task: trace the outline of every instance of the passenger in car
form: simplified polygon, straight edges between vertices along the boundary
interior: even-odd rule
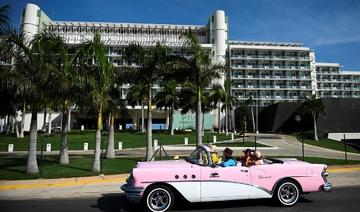
[[[264,164],[263,157],[260,151],[258,151],[258,150],[254,152],[253,156],[253,160],[251,161],[251,165],[262,165]]]
[[[219,164],[219,166],[224,167],[236,166],[237,162],[236,161],[233,157],[232,155],[233,151],[229,148],[225,148],[225,150],[223,152],[224,160],[223,162]]]
[[[246,149],[244,152],[243,150],[244,156],[240,158],[240,160],[243,166],[249,166],[253,164],[251,164],[252,160],[252,153],[251,149]]]
[[[218,164],[222,161],[221,160],[216,150],[216,146],[214,145],[209,145],[210,150],[210,154],[211,158],[213,164]]]

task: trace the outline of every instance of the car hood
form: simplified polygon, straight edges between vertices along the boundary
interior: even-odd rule
[[[190,163],[184,160],[168,160],[164,161],[158,161],[142,162],[138,162],[136,168],[172,168],[170,169],[177,168],[190,168],[193,164]]]

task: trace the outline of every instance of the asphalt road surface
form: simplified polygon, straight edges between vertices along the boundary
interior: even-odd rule
[[[173,211],[262,211],[260,212],[269,211],[342,211],[357,211],[360,207],[360,187],[344,187],[342,188],[334,188],[332,192],[326,193],[322,192],[303,195],[298,203],[294,206],[289,208],[277,206],[274,202],[268,199],[264,200],[229,201],[225,202],[200,203],[192,204],[182,202],[175,207]],[[9,211],[13,212],[24,211],[49,212],[66,211],[110,211],[143,211],[143,209],[137,205],[128,203],[123,193],[119,194],[103,194],[103,196],[99,198],[75,199],[60,199],[38,200],[27,200],[5,201],[0,201],[0,211],[5,212]]]

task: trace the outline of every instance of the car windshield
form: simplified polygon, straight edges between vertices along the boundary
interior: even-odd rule
[[[191,163],[196,164],[203,166],[207,166],[209,164],[209,160],[207,151],[204,149],[199,147],[190,154],[190,156],[185,160]]]

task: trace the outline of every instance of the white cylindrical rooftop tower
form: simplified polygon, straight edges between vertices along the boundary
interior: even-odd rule
[[[215,11],[212,18],[213,20],[212,24],[213,46],[214,55],[213,62],[216,64],[221,64],[225,65],[226,63],[226,53],[227,49],[228,29],[225,13],[223,10],[218,10],[216,11]],[[226,74],[222,74],[220,79],[214,81],[214,83],[218,83],[219,84],[224,85],[225,75]]]
[[[22,24],[22,32],[26,40],[26,42],[30,42],[39,31],[40,13],[40,9],[37,5],[29,3],[28,3],[23,13]]]
[[[225,63],[226,61],[225,56],[226,58],[226,54],[227,44],[226,45],[227,37],[227,26],[225,12],[222,10],[216,10],[214,14],[214,23],[213,27],[214,33],[214,44],[215,62],[220,63]]]

